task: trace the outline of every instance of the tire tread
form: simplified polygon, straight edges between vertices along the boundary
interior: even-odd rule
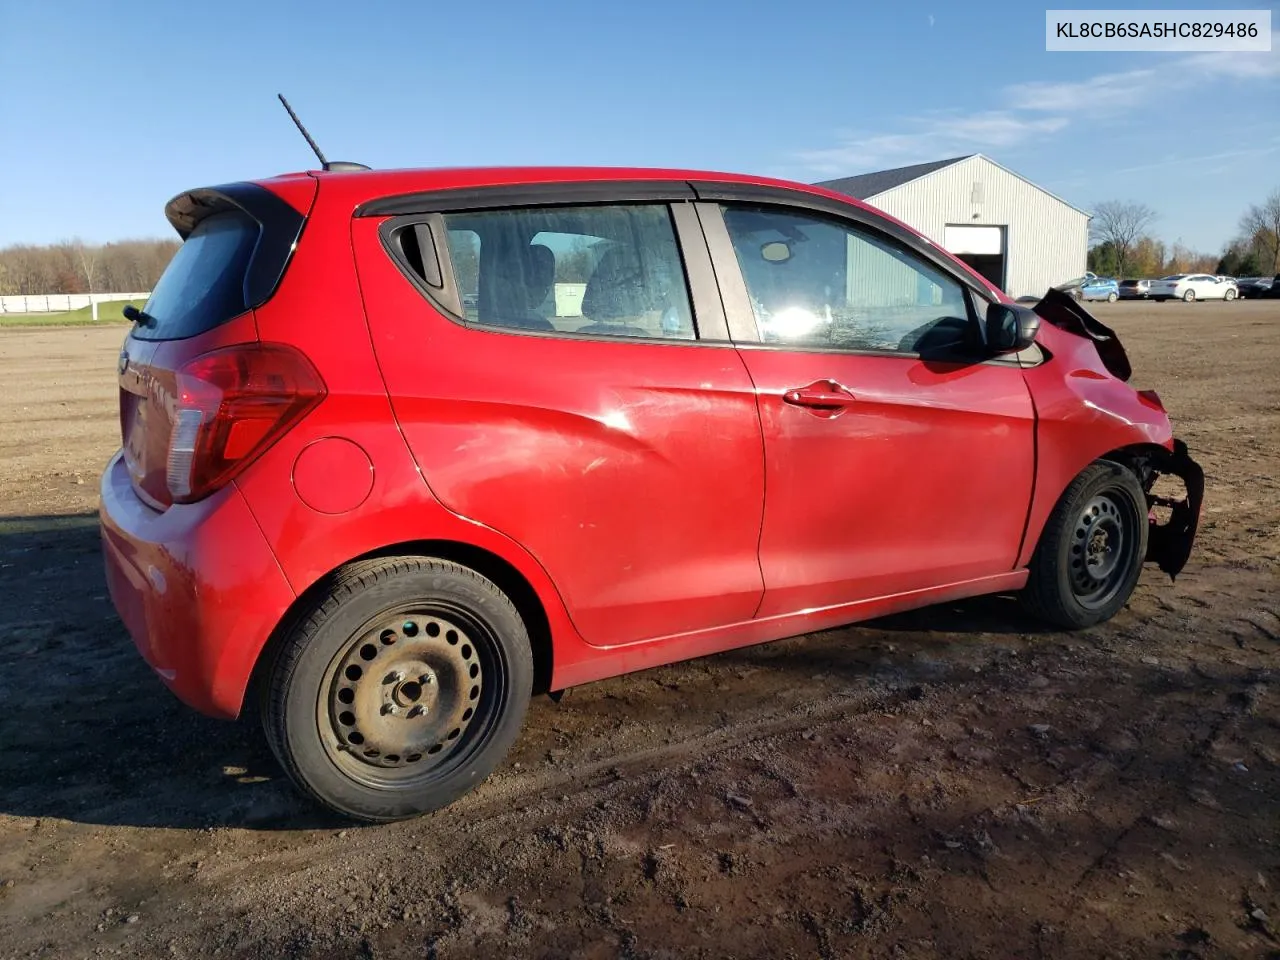
[[[1095,461],[1078,474],[1063,492],[1046,522],[1039,542],[1032,556],[1027,583],[1018,598],[1026,611],[1038,619],[1066,629],[1079,629],[1110,618],[1115,612],[1093,612],[1082,616],[1080,609],[1070,604],[1061,587],[1060,548],[1064,537],[1070,536],[1072,515],[1079,508],[1082,492],[1102,479],[1126,475],[1138,492],[1143,493],[1136,477],[1125,467],[1113,461]],[[1141,530],[1139,542],[1139,555],[1145,552],[1145,528]],[[1116,609],[1122,608],[1129,598],[1126,593]]]
[[[269,747],[296,786],[320,804],[335,810],[333,802],[317,792],[303,775],[286,741],[285,716],[289,681],[314,636],[340,607],[363,591],[388,581],[399,575],[428,572],[463,577],[473,580],[477,588],[502,604],[517,622],[524,623],[519,611],[503,591],[475,570],[452,561],[432,557],[396,556],[355,561],[335,572],[323,592],[308,606],[301,610],[287,627],[283,641],[277,645],[261,689],[260,709],[263,728]],[[403,818],[399,816],[378,816],[370,811],[341,811],[371,822],[386,822]]]

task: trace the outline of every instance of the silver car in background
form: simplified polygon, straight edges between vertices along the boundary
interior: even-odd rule
[[[1151,280],[1139,279],[1121,280],[1118,289],[1119,299],[1147,299],[1150,295]]]
[[[1229,278],[1223,279],[1207,274],[1175,274],[1151,282],[1149,290],[1150,298],[1159,301],[1177,299],[1188,301],[1217,299],[1231,302],[1238,297],[1238,290],[1234,280]]]

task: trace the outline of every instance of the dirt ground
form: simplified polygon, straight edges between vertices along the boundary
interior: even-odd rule
[[[447,811],[395,826],[357,827],[327,819],[292,793],[252,725],[209,721],[179,705],[141,663],[107,601],[94,518],[97,475],[118,443],[113,367],[123,328],[0,332],[0,957],[357,958],[416,957],[1280,957],[1280,301],[1229,304],[1102,304],[1096,312],[1124,336],[1141,387],[1156,387],[1209,477],[1200,545],[1176,585],[1149,567],[1130,606],[1111,623],[1074,635],[1040,630],[1002,597],[961,603],[685,663],[579,688],[559,703],[537,699],[513,755],[489,782]]]

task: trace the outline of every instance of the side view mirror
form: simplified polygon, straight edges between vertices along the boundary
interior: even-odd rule
[[[1040,316],[1032,310],[1020,305],[1010,305],[1002,303],[992,303],[988,309],[985,320],[986,343],[991,352],[997,354],[1018,352],[1030,346],[1035,340],[1041,321]]]

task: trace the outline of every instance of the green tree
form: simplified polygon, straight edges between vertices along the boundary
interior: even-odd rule
[[[1102,276],[1112,276],[1118,272],[1118,260],[1115,247],[1108,241],[1093,246],[1088,252],[1087,266],[1090,271]]]
[[[1227,249],[1217,264],[1215,272],[1220,275],[1226,275],[1238,277],[1259,275],[1262,269],[1257,253],[1251,247],[1242,245],[1240,241],[1234,241]]]

